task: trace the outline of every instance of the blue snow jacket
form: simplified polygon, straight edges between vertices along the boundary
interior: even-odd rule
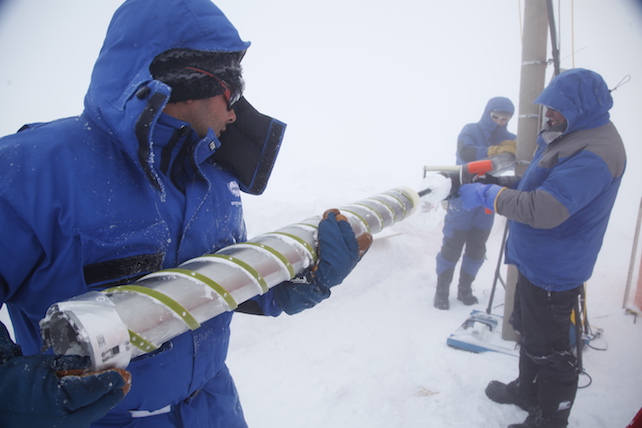
[[[506,140],[516,140],[516,135],[508,131],[506,127],[507,124],[499,125],[493,121],[490,115],[491,111],[506,112],[514,115],[514,106],[510,99],[503,97],[494,97],[489,100],[485,108],[481,118],[477,123],[471,123],[464,126],[458,137],[458,143],[456,155],[457,164],[459,165],[478,160],[488,158],[487,149],[492,145],[497,145]]]
[[[145,274],[161,269],[174,267],[184,261],[246,239],[238,180],[208,159],[221,144],[212,131],[201,140],[187,124],[162,113],[171,89],[160,81],[153,81],[148,68],[154,56],[170,48],[234,52],[246,51],[250,44],[241,40],[235,28],[210,0],[128,0],[115,13],[93,72],[85,103],[85,111],[79,116],[31,126],[13,135],[0,139],[0,279],[0,297],[8,306],[18,341],[26,355],[37,353],[42,345],[38,324],[51,304],[86,292],[132,281]],[[134,386],[125,399],[94,427],[246,427],[235,386],[225,364],[232,313],[227,312],[164,344],[158,351],[136,358],[130,366]],[[273,298],[273,289],[256,299],[266,315],[277,315],[282,311]]]
[[[538,148],[531,163],[518,183],[517,190],[506,189],[496,197],[497,212],[510,220],[505,262],[515,265],[532,283],[549,291],[563,291],[577,287],[589,279],[598,255],[625,168],[626,154],[620,135],[610,120],[609,111],[613,103],[608,87],[599,74],[583,69],[573,69],[558,75],[534,102],[560,112],[568,122],[565,130],[544,129],[538,138]]]
[[[514,106],[510,99],[503,97],[494,97],[488,101],[481,118],[478,122],[465,125],[458,137],[456,156],[456,163],[459,165],[478,160],[488,158],[488,148],[493,145],[497,145],[506,140],[513,140],[517,137],[506,129],[507,124],[499,125],[493,121],[490,115],[491,111],[514,113]],[[449,200],[447,213],[444,219],[444,246],[449,239],[452,243],[458,231],[466,231],[466,246],[475,247],[483,246],[486,242],[478,242],[481,238],[475,234],[468,233],[473,228],[484,230],[491,230],[494,222],[494,214],[486,212],[484,207],[478,207],[471,210],[464,209],[461,198],[456,197]],[[462,269],[474,277],[482,266],[484,259],[472,259],[465,253],[462,260]],[[445,271],[455,267],[459,260],[447,260],[441,251],[437,257],[436,271],[439,276]]]
[[[500,126],[490,118],[490,111],[499,111],[514,114],[514,106],[510,99],[503,97],[494,97],[488,101],[481,118],[478,122],[465,125],[458,137],[458,146],[456,154],[456,161],[457,165],[488,158],[487,149],[492,145],[497,145],[506,140],[516,140],[516,135],[508,131],[505,124]],[[474,227],[484,230],[490,230],[493,225],[494,215],[486,213],[484,207],[479,207],[472,210],[464,210],[460,197],[449,201],[449,205],[444,227],[444,234],[449,237],[453,236],[455,230],[463,230],[467,231]]]

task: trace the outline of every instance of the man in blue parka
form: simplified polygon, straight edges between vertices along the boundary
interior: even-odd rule
[[[494,214],[485,212],[484,207],[471,210],[464,210],[460,198],[449,199],[448,209],[444,222],[442,247],[436,258],[437,285],[434,300],[434,307],[444,310],[449,309],[449,288],[454,275],[455,268],[465,247],[460,270],[457,298],[467,306],[479,302],[472,292],[472,283],[483,263],[486,251],[486,243],[493,225]],[[514,157],[516,136],[505,129],[514,112],[514,104],[506,97],[494,97],[488,101],[481,118],[478,122],[465,125],[458,137],[456,157],[459,165],[507,153]]]
[[[474,183],[462,186],[460,192],[465,208],[484,206],[510,219],[505,262],[515,265],[518,271],[514,310],[510,322],[521,335],[519,378],[507,384],[491,381],[486,390],[488,397],[497,402],[515,404],[531,412],[525,422],[510,427],[536,427],[553,428],[566,427],[577,389],[578,373],[576,358],[571,349],[569,336],[571,316],[584,283],[590,278],[599,252],[625,168],[626,154],[620,135],[610,119],[609,111],[613,104],[610,91],[600,74],[584,69],[573,69],[558,75],[534,102],[545,106],[547,120],[538,137],[538,148],[531,163],[514,189],[497,184]]]
[[[82,427],[101,417],[91,427],[246,427],[236,388],[225,364],[232,312],[224,313],[162,345],[160,349],[134,359],[128,368],[133,378],[131,392],[123,398],[123,379],[113,372],[84,378],[69,375],[58,380],[55,371],[86,368],[87,359],[38,354],[42,345],[38,324],[51,304],[91,291],[131,282],[144,275],[246,240],[240,192],[262,193],[280,145],[285,125],[257,112],[244,98],[240,62],[250,44],[241,40],[235,28],[210,0],[128,0],[115,12],[92,75],[82,115],[43,124],[33,124],[0,140],[0,295],[10,314],[19,346],[12,343],[3,327],[0,331],[0,424],[4,427]],[[343,280],[359,259],[357,243],[349,224],[330,213],[319,225],[319,268],[304,281],[286,282],[238,307],[242,311],[274,316],[284,311],[291,315],[316,304],[330,295],[330,288]]]

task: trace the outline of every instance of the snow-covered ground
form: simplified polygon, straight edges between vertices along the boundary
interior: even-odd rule
[[[423,165],[453,164],[456,137],[463,124],[477,121],[488,98],[499,95],[510,97],[517,105],[521,64],[520,17],[524,3],[506,0],[400,1],[331,0],[321,3],[287,0],[277,2],[221,0],[217,3],[237,27],[242,37],[253,42],[244,62],[248,99],[255,107],[288,123],[285,142],[269,187],[262,197],[244,197],[249,234],[254,236],[398,186],[419,187]],[[438,311],[431,306],[435,287],[434,259],[440,247],[443,212],[416,215],[383,232],[350,277],[333,291],[333,298],[300,315],[271,318],[236,315],[228,361],[239,388],[247,419],[252,428],[293,427],[503,427],[526,418],[522,410],[489,402],[482,391],[491,379],[510,381],[517,375],[517,358],[497,353],[473,354],[447,347],[446,340],[474,309],[484,310],[488,303],[505,220],[498,217],[488,245],[488,257],[474,285],[481,304],[467,308],[451,297],[451,311]],[[588,287],[588,315],[591,325],[604,333],[590,344],[607,350],[586,349],[583,364],[593,383],[579,391],[570,421],[570,427],[624,428],[642,405],[642,323],[625,314],[622,305],[642,184],[640,136],[642,132],[642,13],[633,0],[584,0],[574,3],[573,23],[567,2],[559,10],[562,67],[585,67],[600,72],[612,88],[627,74],[633,79],[615,92],[612,118],[627,145],[629,164],[600,258]],[[120,1],[49,0],[6,0],[0,4],[0,118],[0,135],[11,133],[27,122],[43,121],[80,113],[91,70],[110,18]],[[502,314],[503,292],[500,284],[493,303],[495,313]],[[515,119],[508,128],[517,131]]]

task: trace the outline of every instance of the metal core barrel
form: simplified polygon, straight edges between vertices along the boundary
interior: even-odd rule
[[[98,371],[113,367],[125,368],[134,357],[156,350],[165,342],[187,331],[196,329],[204,322],[224,312],[234,310],[239,304],[264,293],[270,288],[303,273],[317,261],[317,230],[321,217],[315,216],[272,232],[260,235],[246,242],[227,246],[212,254],[191,259],[172,269],[166,269],[146,275],[131,284],[113,287],[99,292],[93,291],[63,302],[53,304],[40,324],[41,332],[45,348],[51,346],[57,355],[72,354],[91,356],[93,370]],[[399,187],[339,208],[350,224],[357,236],[365,232],[375,234],[413,214],[419,203],[419,197],[413,189]]]

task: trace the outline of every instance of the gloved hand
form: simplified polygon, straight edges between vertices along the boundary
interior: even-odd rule
[[[318,227],[318,258],[316,263],[305,278],[297,281],[285,282],[275,287],[274,292],[279,304],[284,311],[291,315],[313,306],[330,296],[330,288],[341,283],[352,270],[372,243],[372,236],[368,233],[362,234],[357,238],[346,218],[336,210],[329,210],[324,213],[323,218]]]
[[[487,184],[499,184],[499,178],[489,174],[485,174],[480,176],[476,174],[473,178],[472,182],[476,183]]]
[[[516,140],[504,140],[498,145],[492,145],[488,147],[487,151],[487,155],[490,157],[498,155],[501,153],[510,153],[516,156]]]
[[[481,176],[475,176],[473,182],[484,184],[496,184],[501,187],[514,188],[516,183],[519,181],[520,177],[513,175],[508,175],[494,176],[490,174],[485,174]]]
[[[507,188],[492,184],[471,183],[473,184],[467,184],[460,187],[459,192],[465,210],[471,210],[477,207],[481,206],[491,211],[495,211],[495,201],[499,193]]]
[[[13,344],[4,326],[0,324],[0,343],[3,348],[0,352],[0,377],[2,384],[0,391],[0,426],[7,428],[37,427],[42,428],[56,427],[75,428],[87,427],[93,422],[101,418],[122,399],[128,390],[128,384],[120,372],[112,370],[84,375],[65,375],[64,371],[73,370],[80,372],[89,367],[91,361],[86,357],[73,356],[39,355],[22,356],[19,346]],[[128,376],[129,372],[122,370],[123,375]]]
[[[373,240],[369,233],[364,233],[358,239],[355,235],[345,216],[341,215],[337,209],[325,211],[323,218],[318,227],[318,240],[319,244],[317,265],[312,269],[312,276],[316,284],[331,287],[340,284],[343,280],[352,270],[360,259],[370,246]]]

